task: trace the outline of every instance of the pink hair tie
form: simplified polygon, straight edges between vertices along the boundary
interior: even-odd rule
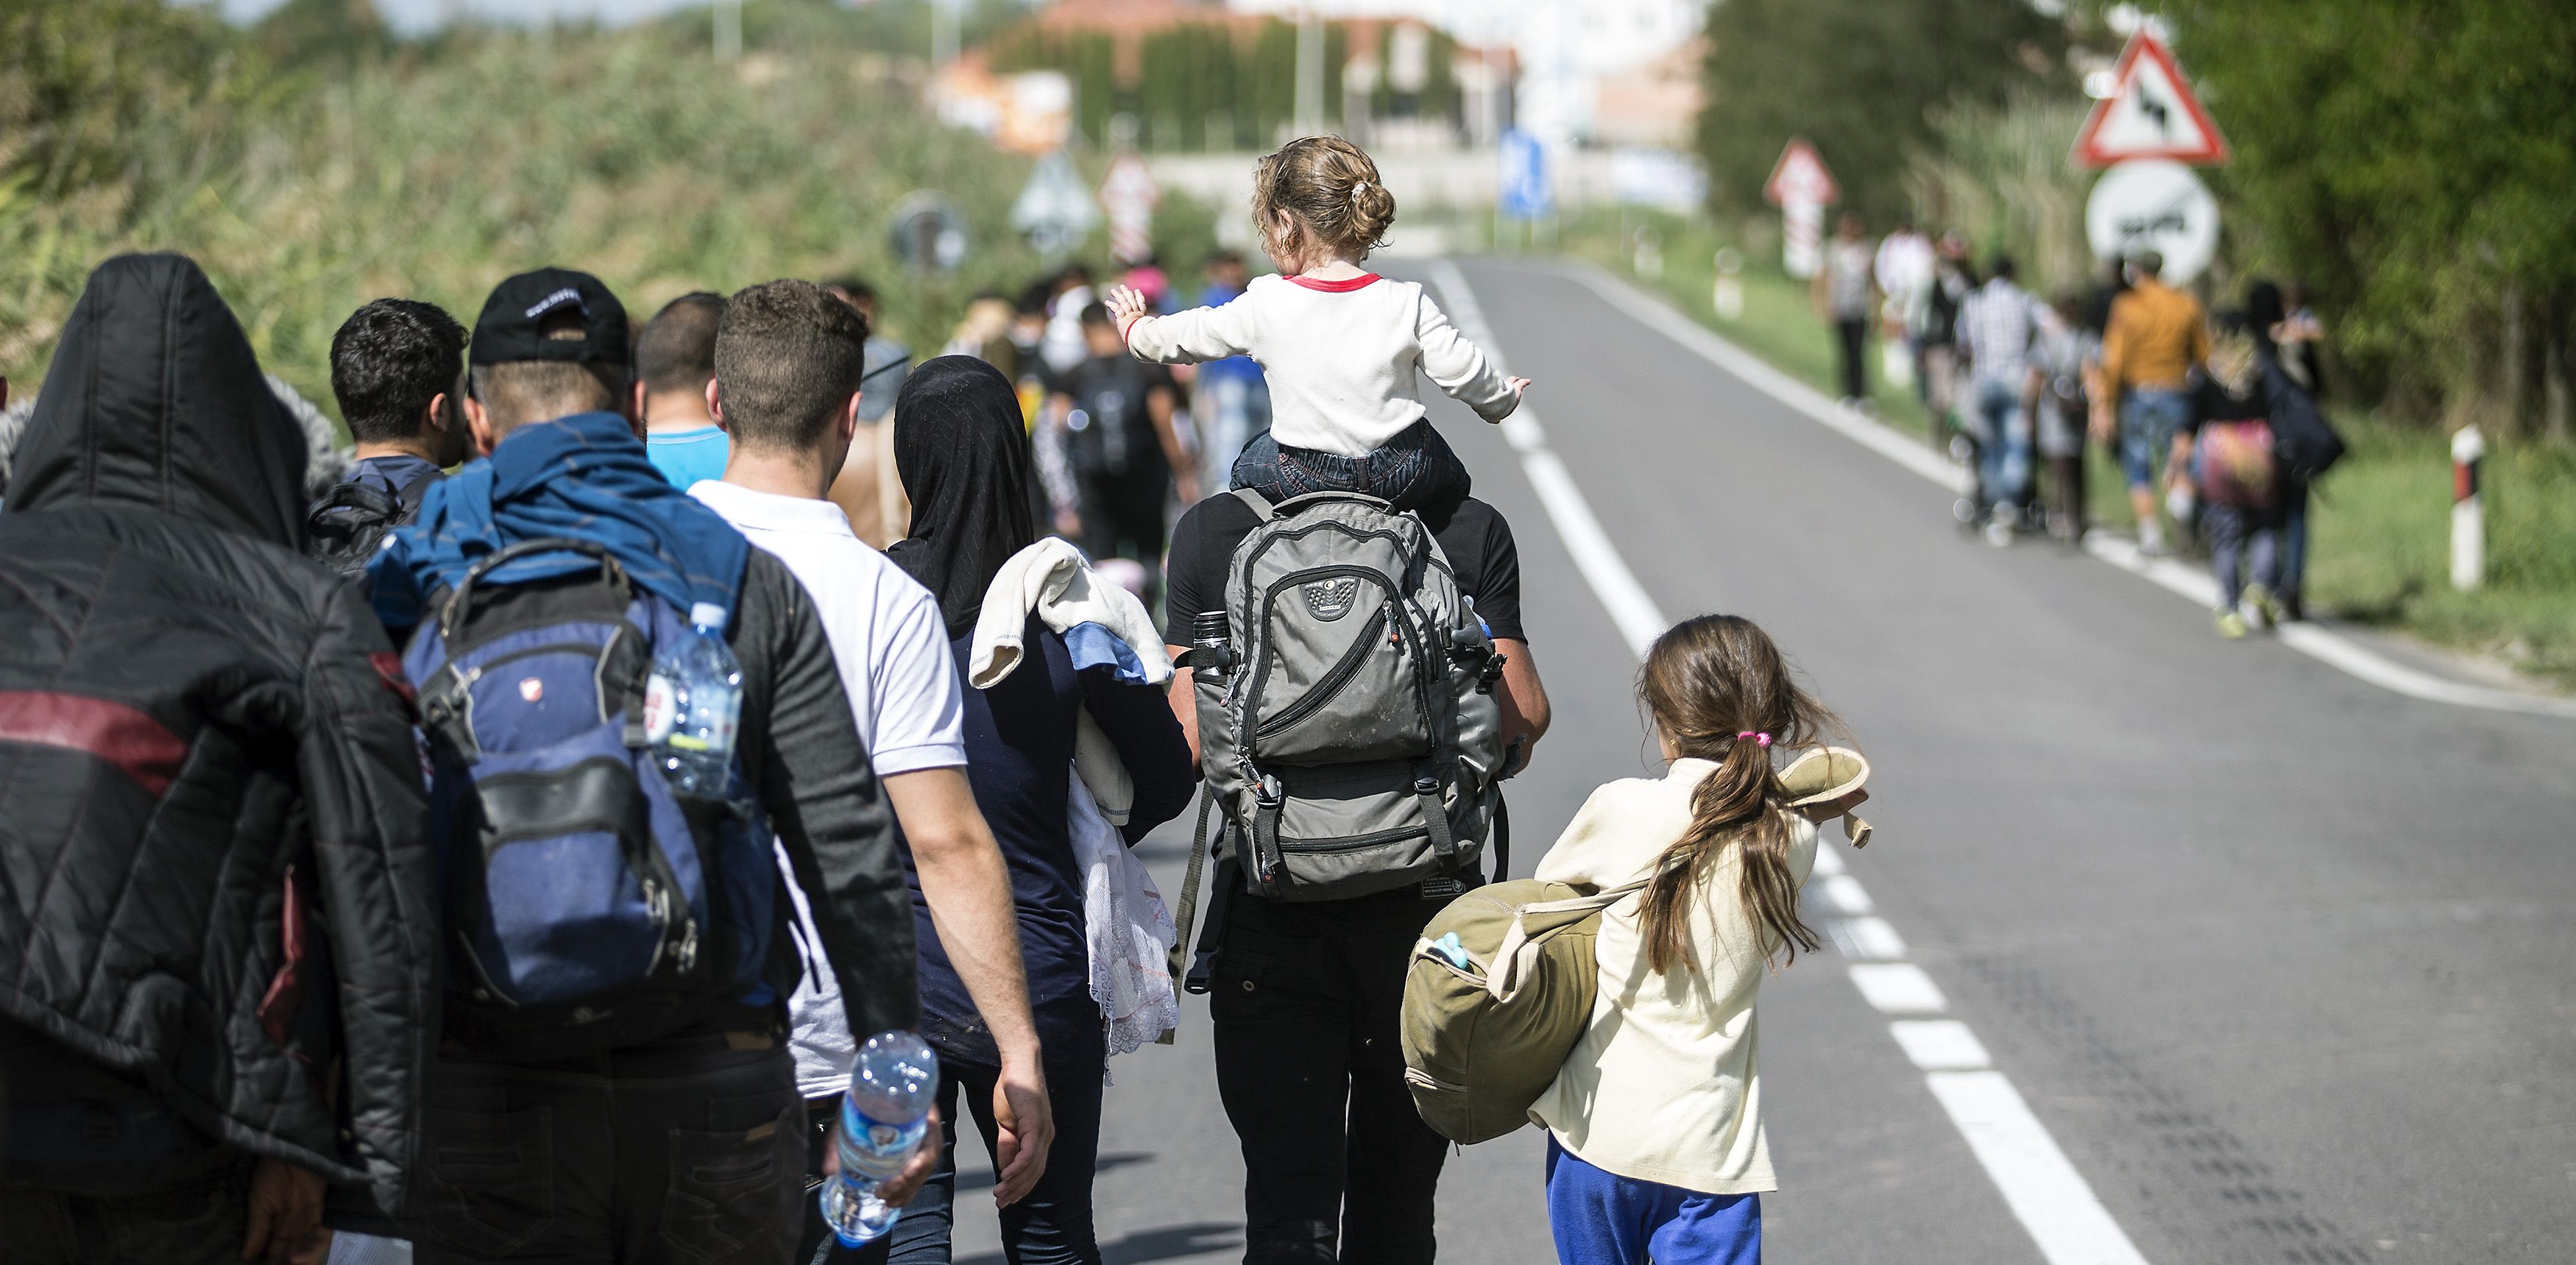
[[[1766,748],[1772,745],[1773,739],[1767,732],[1743,731],[1736,735],[1738,740],[1750,738],[1757,740],[1760,746]]]

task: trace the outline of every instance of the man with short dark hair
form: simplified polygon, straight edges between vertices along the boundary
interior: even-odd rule
[[[690,492],[786,565],[805,584],[830,640],[857,727],[897,818],[921,900],[917,938],[935,938],[993,1040],[1003,1063],[989,1090],[998,1164],[996,1195],[1006,1205],[1026,1194],[1044,1172],[1054,1124],[1021,957],[1010,872],[966,776],[962,691],[942,614],[930,591],[853,534],[844,513],[824,496],[859,429],[866,323],[856,311],[818,286],[785,280],[744,289],[728,301],[718,339],[708,406],[734,440],[723,481],[697,483]],[[809,1182],[819,1183],[823,1157],[856,1048],[828,970],[817,970],[790,997],[794,1051],[809,1124]],[[810,1203],[797,1260],[812,1261],[829,1232]]]
[[[465,457],[471,441],[458,402],[467,332],[453,317],[434,304],[388,297],[361,306],[335,333],[330,347],[333,391],[356,447],[350,474],[308,512],[308,554],[345,574],[356,576],[370,559],[384,532],[413,518],[430,485]]]
[[[433,489],[417,524],[396,531],[373,569],[377,610],[398,630],[413,627],[484,558],[549,538],[570,537],[615,559],[619,585],[603,585],[598,554],[540,547],[476,583],[475,589],[531,628],[563,622],[645,594],[685,610],[709,604],[739,665],[740,708],[733,762],[783,848],[834,972],[850,1029],[869,1034],[918,1024],[911,904],[895,834],[813,604],[796,577],[658,474],[632,430],[626,313],[616,297],[590,275],[550,268],[504,281],[477,319],[467,414],[482,461]],[[805,1197],[804,1110],[787,1044],[786,999],[803,971],[791,938],[762,921],[735,927],[758,983],[688,1010],[676,1028],[575,1059],[538,1062],[451,1028],[432,1079],[427,1143],[432,1190],[413,1233],[423,1265],[511,1260],[780,1265],[792,1254]],[[907,1201],[935,1157],[935,1145],[888,1189],[891,1201]],[[435,1156],[515,1154],[505,1163],[446,1163]],[[476,846],[471,835],[435,840],[450,855]],[[467,916],[451,901],[446,938],[455,941]],[[736,891],[777,882],[768,872]]]
[[[636,371],[644,396],[642,408],[648,456],[677,489],[686,490],[699,481],[721,478],[728,454],[728,438],[708,412],[707,391],[715,375],[714,360],[717,325],[726,305],[723,297],[706,291],[685,295],[664,306],[637,336]]]
[[[2095,402],[2094,438],[2107,444],[2116,437],[2136,522],[2141,552],[2153,556],[2168,552],[2158,506],[2159,467],[2176,433],[2188,425],[2191,411],[2189,375],[2207,359],[2210,341],[2206,314],[2197,299],[2163,282],[2163,256],[2148,250],[2132,257],[2127,264],[2130,287],[2111,302],[2101,359],[2105,398]]]
[[[1971,436],[1977,455],[1972,524],[1982,522],[1988,544],[2008,546],[2020,522],[2031,484],[2032,423],[2039,379],[2030,354],[2048,318],[2036,300],[2017,285],[2015,261],[2000,254],[1991,261],[1987,283],[1972,292],[1961,309],[1956,338],[1970,375]]]

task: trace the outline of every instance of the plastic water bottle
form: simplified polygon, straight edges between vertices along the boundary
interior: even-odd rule
[[[691,608],[692,635],[679,638],[657,655],[648,678],[644,710],[646,735],[672,788],[683,794],[719,799],[727,794],[742,700],[740,666],[721,633],[727,615],[723,606],[701,602]]]
[[[843,1246],[857,1247],[884,1235],[898,1219],[901,1209],[885,1204],[877,1195],[880,1185],[901,1173],[924,1142],[939,1075],[937,1056],[919,1036],[905,1031],[892,1031],[869,1038],[858,1051],[840,1115],[837,1174],[825,1182],[819,1196],[821,1214]]]

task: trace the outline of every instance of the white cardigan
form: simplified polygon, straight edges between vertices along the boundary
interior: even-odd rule
[[[1648,965],[1640,925],[1640,892],[1606,911],[1596,943],[1598,994],[1591,1022],[1556,1079],[1530,1111],[1568,1151],[1612,1174],[1712,1194],[1728,1195],[1776,1190],[1762,1123],[1756,1055],[1755,1002],[1766,973],[1763,933],[1737,896],[1742,853],[1732,848],[1710,868],[1689,920],[1688,964],[1658,976]],[[1718,766],[1707,760],[1681,759],[1663,779],[1627,779],[1599,787],[1538,866],[1535,878],[1607,889],[1644,879],[1689,825],[1691,793]],[[1813,863],[1818,836],[1811,821],[1791,816],[1789,860],[1802,886]]]
[[[1341,282],[1266,275],[1252,280],[1242,295],[1222,306],[1137,318],[1122,332],[1134,356],[1167,364],[1196,363],[1245,354],[1263,365],[1272,397],[1272,433],[1279,444],[1355,457],[1370,453],[1425,415],[1416,380],[1417,370],[1491,423],[1504,419],[1519,403],[1506,378],[1477,346],[1460,334],[1420,284],[1366,274]]]

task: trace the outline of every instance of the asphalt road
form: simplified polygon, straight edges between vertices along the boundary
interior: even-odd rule
[[[2220,643],[2203,612],[2131,575],[2040,543],[1993,551],[1950,528],[1946,493],[1727,375],[1553,267],[1462,260],[1460,266],[1557,451],[1638,579],[1668,615],[1728,610],[1763,622],[1874,760],[1874,845],[1839,853],[2131,1243],[2154,1263],[2565,1261],[2576,1229],[2576,724],[2407,700],[2267,642]],[[2045,1258],[1832,949],[1777,974],[1763,995],[1761,1069],[1780,1192],[1764,1197],[1767,1248],[1775,1262],[2025,1265]],[[1595,784],[1655,771],[1629,691],[1634,661],[1500,435],[1445,399],[1433,413],[1520,539],[1534,653],[1557,707],[1556,728],[1512,793],[1523,874]],[[1109,1262],[1239,1260],[1240,1151],[1214,1095],[1204,1006],[1190,1005],[1179,1043],[1117,1060],[1098,1180],[1101,1236]],[[1443,1182],[1440,1234],[1450,1260],[1550,1261],[1535,1130],[1454,1154]],[[1000,1262],[992,1219],[969,1200],[957,1258]],[[1173,892],[1187,835],[1169,828],[1145,848]]]

